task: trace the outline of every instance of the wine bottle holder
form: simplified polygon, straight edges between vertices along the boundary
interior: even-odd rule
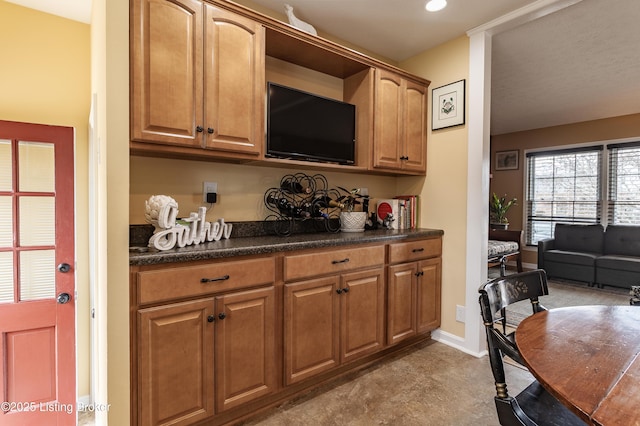
[[[339,217],[340,209],[338,200],[342,196],[337,189],[329,188],[327,178],[321,174],[309,175],[302,173],[283,175],[278,188],[269,188],[264,195],[265,208],[271,212],[265,219],[265,224],[270,232],[277,235],[286,236],[290,235],[294,230],[297,222],[311,222],[315,231],[338,232],[340,228]]]

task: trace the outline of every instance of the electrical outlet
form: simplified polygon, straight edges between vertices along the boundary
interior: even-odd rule
[[[203,203],[207,203],[207,196],[206,198],[207,193],[217,193],[217,183],[215,182],[203,182]]]
[[[456,305],[456,321],[464,323],[465,321],[465,307],[460,305]]]

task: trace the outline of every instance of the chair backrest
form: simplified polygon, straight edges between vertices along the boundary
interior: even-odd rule
[[[538,297],[548,294],[547,280],[545,271],[538,269],[497,278],[490,281],[481,286],[479,290],[480,296],[479,301],[481,309],[481,313],[485,327],[490,361],[496,385],[497,397],[502,398],[509,398],[506,385],[502,355],[508,355],[517,362],[522,363],[520,355],[512,336],[506,334],[506,317],[505,308],[510,304],[528,299],[532,302],[532,313],[536,313],[546,309],[539,303]],[[502,323],[502,329],[496,328],[496,323]]]

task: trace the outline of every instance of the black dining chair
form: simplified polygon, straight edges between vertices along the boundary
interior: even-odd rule
[[[506,318],[506,306],[527,299],[531,300],[533,315],[546,309],[538,301],[539,296],[549,295],[545,270],[534,270],[501,277],[491,280],[480,287],[479,291],[480,295],[479,301],[487,338],[487,347],[496,389],[495,403],[500,424],[504,426],[517,425],[535,426],[552,425],[564,426],[569,425],[582,425],[586,424],[544,389],[536,379],[529,386],[515,397],[508,395],[503,358],[505,354],[521,365],[525,365],[515,343],[515,332],[507,333]]]

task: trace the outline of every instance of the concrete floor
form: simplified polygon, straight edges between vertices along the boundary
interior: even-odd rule
[[[244,423],[245,426],[256,426],[311,425],[315,426],[346,425],[360,426],[379,425],[423,426],[428,425],[475,425],[498,425],[493,398],[495,394],[494,382],[487,357],[477,358],[437,342],[431,342],[418,346],[411,352],[384,362],[349,377],[338,380],[294,401],[285,404]],[[521,368],[505,364],[510,394],[515,395],[533,380],[529,373]]]

